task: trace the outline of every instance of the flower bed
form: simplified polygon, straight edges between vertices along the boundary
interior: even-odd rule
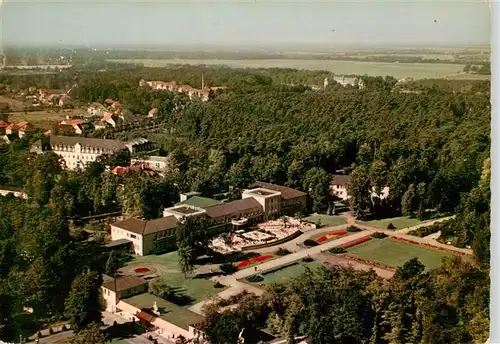
[[[345,249],[363,243],[373,239],[369,236],[365,236],[365,237],[360,238],[346,243],[339,246],[340,248]]]
[[[347,234],[347,232],[343,230],[341,231],[339,231],[331,232],[316,239],[315,241],[319,243],[322,243],[334,237],[342,236]]]
[[[363,259],[358,257],[352,256],[343,253],[342,257],[348,260],[352,260],[360,263],[374,267],[380,268],[386,270],[393,271],[397,271],[394,267],[380,263],[368,260]]]
[[[397,241],[403,242],[415,245],[421,246],[440,251],[453,254],[457,254],[462,256],[467,255],[463,252],[459,251],[436,246],[427,243],[423,243],[400,237],[394,236],[390,239]]]
[[[269,259],[273,257],[273,255],[261,255],[263,256],[259,256],[245,260],[236,265],[237,268],[240,269],[246,267],[251,264],[261,262]]]
[[[134,272],[137,273],[146,273],[152,271],[148,268],[144,267],[141,267],[134,269]]]

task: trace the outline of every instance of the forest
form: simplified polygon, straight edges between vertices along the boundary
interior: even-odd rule
[[[332,84],[322,91],[312,91],[306,84],[320,84],[328,73],[290,70],[258,70],[184,66],[171,69],[110,67],[100,73],[71,69],[56,76],[0,76],[0,83],[20,89],[31,86],[61,88],[75,82],[79,85],[71,95],[75,102],[88,103],[109,98],[117,99],[134,112],[145,114],[151,107],[159,105],[159,129],[147,131],[140,128],[116,134],[117,138],[148,137],[168,155],[168,164],[163,177],[150,178],[137,172],[118,177],[106,171],[106,166],[128,165],[130,156],[103,157],[83,171],[63,171],[58,157],[52,153],[36,156],[29,153],[29,145],[42,134],[33,133],[10,144],[0,143],[0,184],[25,188],[29,197],[27,201],[4,197],[0,198],[0,304],[0,334],[17,334],[22,323],[18,307],[31,303],[40,319],[65,315],[65,300],[70,298],[73,283],[81,280],[88,269],[102,274],[103,256],[92,254],[98,249],[95,243],[83,242],[69,230],[68,218],[119,209],[126,215],[157,218],[163,208],[176,202],[179,191],[199,191],[206,195],[228,191],[231,198],[238,198],[242,188],[257,180],[291,186],[309,193],[310,211],[324,212],[331,199],[329,188],[332,174],[341,169],[351,174],[352,207],[359,218],[378,218],[402,214],[423,217],[426,210],[458,215],[443,232],[446,239],[461,247],[471,245],[476,256],[473,262],[449,261],[434,271],[425,271],[419,262],[409,261],[390,282],[381,281],[372,274],[343,270],[309,272],[289,285],[273,287],[262,300],[249,299],[234,311],[212,313],[205,325],[213,343],[225,343],[221,336],[238,336],[231,328],[242,325],[257,328],[273,326],[282,330],[284,336],[309,335],[315,343],[439,343],[484,341],[487,337],[489,322],[489,211],[490,97],[489,82],[459,83],[429,80],[411,83],[408,87],[420,89],[421,93],[399,93],[394,87],[396,80],[390,77],[365,77],[366,90]],[[177,96],[140,88],[139,80],[174,80],[200,88],[202,71],[207,84],[229,87],[217,92],[209,102],[185,102]],[[370,186],[379,190],[384,186],[390,186],[390,197],[384,201],[371,203],[366,191]],[[182,109],[172,111],[179,100],[186,104]]]

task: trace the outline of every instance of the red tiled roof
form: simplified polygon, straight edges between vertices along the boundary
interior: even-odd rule
[[[84,120],[78,119],[66,119],[61,122],[61,124],[72,125],[72,126],[76,125],[80,125],[80,124],[84,123]]]
[[[6,122],[0,120],[0,128],[7,128],[10,124]]]
[[[105,101],[105,103],[110,104],[111,104],[115,101],[113,99],[109,98],[108,97]]]
[[[264,211],[261,205],[258,201],[251,197],[247,198],[230,202],[216,205],[206,208],[206,215],[212,218],[217,218],[247,213],[255,211],[260,213]]]
[[[291,188],[279,185],[264,182],[258,181],[257,181],[251,185],[250,188],[254,188],[259,187],[281,192],[281,197],[284,199],[291,199],[301,197],[307,195],[307,194],[301,191]]]
[[[135,314],[135,316],[141,320],[145,321],[149,323],[153,322],[156,318],[157,317],[153,315],[145,312],[144,311],[140,311]]]
[[[137,171],[142,170],[147,174],[151,176],[154,175],[154,171],[150,170],[150,169],[146,164],[138,163],[139,164],[134,164],[126,167],[120,166],[115,167],[112,171],[115,175],[122,176],[124,176],[127,172],[132,171]]]
[[[103,121],[107,121],[112,118],[113,114],[114,113],[109,112],[105,112],[102,119],[100,120]]]

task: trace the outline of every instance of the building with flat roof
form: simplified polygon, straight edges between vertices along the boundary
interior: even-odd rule
[[[215,199],[194,195],[176,204],[177,205],[186,205],[205,209],[205,208],[216,205],[221,204],[222,204],[222,202]]]
[[[205,209],[189,205],[182,204],[180,205],[176,205],[176,206],[164,209],[163,216],[165,217],[169,216],[173,216],[177,218],[179,221],[183,218],[190,216],[198,216],[203,215],[207,212],[206,211]]]

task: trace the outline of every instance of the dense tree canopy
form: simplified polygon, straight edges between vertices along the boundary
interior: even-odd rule
[[[120,138],[147,137],[169,156],[163,177],[131,172],[122,177],[114,175],[107,167],[129,164],[129,156],[102,157],[83,170],[65,171],[57,156],[50,152],[37,156],[29,153],[29,145],[41,136],[36,132],[9,144],[0,143],[0,185],[24,188],[29,198],[25,201],[8,196],[0,198],[0,334],[11,337],[21,332],[22,306],[33,306],[36,319],[57,318],[65,314],[65,301],[83,304],[93,299],[94,275],[117,268],[115,258],[100,253],[96,242],[78,240],[70,235],[68,218],[120,210],[127,215],[150,219],[161,216],[161,209],[176,203],[178,191],[199,191],[205,196],[228,191],[227,198],[234,199],[253,181],[260,180],[286,185],[308,192],[310,197],[309,211],[326,212],[332,200],[329,187],[331,175],[342,169],[352,174],[353,209],[359,215],[380,217],[390,214],[413,214],[422,217],[428,209],[457,214],[442,231],[442,239],[458,246],[473,246],[477,265],[453,260],[430,272],[423,271],[418,262],[409,261],[389,283],[370,274],[341,269],[309,272],[286,286],[273,286],[262,301],[250,298],[234,311],[212,312],[205,325],[207,334],[216,343],[235,337],[237,327],[276,328],[285,336],[308,335],[316,343],[346,343],[469,342],[486,340],[488,323],[489,205],[490,95],[488,82],[426,80],[407,84],[403,93],[393,77],[364,77],[366,88],[362,90],[333,84],[323,91],[312,91],[308,84],[320,84],[329,73],[276,69],[241,70],[228,68],[179,66],[172,68],[116,67],[100,61],[95,65],[79,66],[54,75],[0,76],[0,82],[21,90],[31,86],[66,89],[78,82],[71,96],[77,105],[112,98],[120,101],[133,113],[144,115],[152,106],[159,109],[159,118],[152,122],[141,121],[128,129],[105,130],[100,136]],[[186,220],[178,229],[176,236],[183,272],[192,272],[195,258],[204,253],[208,236],[206,224]],[[139,80],[173,80],[200,88],[202,72],[208,85],[229,87],[216,93],[208,103],[189,101],[185,96],[139,87]],[[373,201],[369,189],[377,196],[386,185],[390,188],[389,198],[383,201]],[[83,326],[98,317],[85,318],[82,314],[69,314]]]

